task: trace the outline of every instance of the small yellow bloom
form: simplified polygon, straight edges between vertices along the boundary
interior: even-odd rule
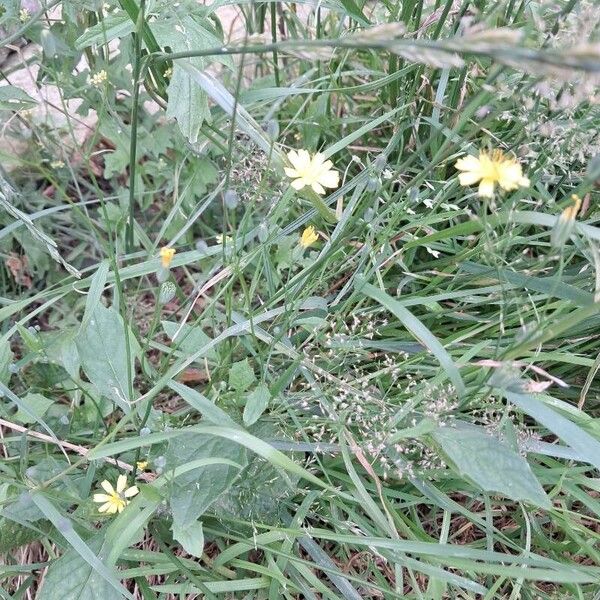
[[[307,248],[317,241],[318,241],[319,237],[315,229],[312,225],[306,228],[305,228],[301,236],[299,241],[299,245],[303,248]]]
[[[161,259],[161,263],[163,268],[169,268],[173,259],[173,258],[176,253],[176,249],[165,246],[160,249],[159,255]]]
[[[494,194],[495,183],[505,191],[511,191],[529,185],[529,179],[523,175],[521,166],[515,159],[505,156],[501,150],[495,150],[492,152],[480,151],[479,157],[469,155],[458,160],[455,165],[457,170],[462,171],[459,175],[459,181],[462,186],[469,186],[479,182],[478,194],[482,197],[492,198]]]
[[[137,470],[141,471],[145,470],[148,466],[148,461],[137,461],[136,464]]]
[[[104,85],[108,78],[108,73],[103,69],[92,75],[88,76],[88,84],[94,87],[99,88]]]
[[[218,244],[224,244],[224,243],[228,244],[232,244],[233,243],[233,239],[230,235],[216,234],[215,238]]]
[[[116,485],[116,490],[109,481],[105,480],[101,483],[101,486],[107,494],[100,493],[94,494],[92,501],[103,504],[98,509],[100,513],[114,514],[122,512],[125,507],[129,502],[128,498],[131,498],[139,493],[138,487],[134,486],[127,488],[127,479],[126,475],[119,475]]]
[[[333,164],[330,160],[326,160],[322,153],[317,153],[311,157],[308,151],[304,150],[296,151],[292,149],[287,156],[292,168],[287,167],[284,169],[287,176],[294,180],[290,183],[294,189],[300,190],[307,186],[311,187],[317,194],[325,194],[325,188],[336,188],[339,184],[339,173],[331,168]]]

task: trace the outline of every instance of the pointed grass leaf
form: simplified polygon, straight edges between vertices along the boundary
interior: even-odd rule
[[[580,427],[532,395],[528,394],[521,394],[505,390],[500,390],[506,399],[528,415],[543,425],[550,431],[555,434],[579,454],[579,456],[597,469],[600,469],[600,442]]]

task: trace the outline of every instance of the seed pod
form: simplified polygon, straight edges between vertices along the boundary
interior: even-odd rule
[[[175,284],[171,281],[167,281],[162,284],[159,293],[159,299],[158,297],[159,304],[166,304],[174,298],[176,292],[176,288]]]
[[[258,238],[261,243],[265,243],[268,238],[269,231],[267,223],[263,222],[259,224],[258,229]]]
[[[236,209],[239,204],[239,196],[235,190],[229,189],[224,192],[224,203],[226,207],[231,210]]]
[[[208,249],[208,244],[203,240],[201,239],[196,242],[196,250],[202,254],[206,254],[206,253]]]
[[[379,179],[376,177],[369,177],[366,186],[367,191],[373,192],[377,190],[379,188],[380,184]]]

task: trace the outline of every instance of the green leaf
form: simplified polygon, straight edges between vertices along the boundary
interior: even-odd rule
[[[476,427],[461,423],[458,427],[441,427],[431,434],[446,456],[450,459],[461,476],[467,477],[483,490],[492,493],[498,493],[516,501],[523,500],[544,508],[550,508],[551,504],[542,487],[536,478],[526,460],[514,450],[495,437]]]
[[[600,469],[600,442],[580,427],[548,406],[530,394],[520,394],[504,390],[500,392],[513,404],[518,407],[526,414],[538,421],[564,441],[585,460],[598,469]]]
[[[227,464],[217,463],[203,466],[177,477],[173,482],[170,503],[173,514],[174,525],[180,530],[191,527],[218,497],[229,489],[239,474],[239,469]],[[225,458],[243,466],[247,463],[246,450],[228,440],[200,434],[186,434],[170,442],[167,453],[167,469],[173,469],[180,465],[196,460],[211,457]]]
[[[131,358],[129,370],[127,364],[126,330],[121,317],[113,307],[107,308],[98,303],[87,325],[82,328],[75,340],[81,361],[82,368],[92,384],[96,387],[99,393],[110,399],[126,412],[129,411],[131,399],[129,391],[134,371],[134,358],[135,348],[134,344],[130,343]]]
[[[200,413],[207,420],[216,425],[223,425],[233,427],[237,427],[237,425],[226,412],[217,406],[207,398],[198,392],[178,382],[169,382],[169,387],[183,398],[186,402]]]
[[[255,382],[255,375],[253,370],[249,363],[248,359],[244,359],[244,360],[234,363],[229,370],[229,383],[230,387],[239,392],[245,391]]]
[[[260,384],[247,396],[246,404],[244,408],[243,417],[244,424],[248,426],[254,424],[260,417],[267,408],[271,395],[268,386],[264,384]]]
[[[47,411],[54,403],[53,401],[48,399],[39,393],[32,393],[30,392],[21,398],[22,403],[28,412],[27,412],[20,406],[14,417],[14,419],[22,423],[27,424],[33,423],[38,421],[31,415],[34,415],[41,419]]]
[[[75,42],[75,48],[81,50],[93,45],[100,45],[117,38],[121,38],[127,36],[135,30],[135,25],[126,13],[120,12],[118,13],[105,16],[102,21],[87,29]]]
[[[121,585],[115,570],[107,567],[99,557],[104,537],[95,537],[91,546],[84,541],[75,530],[70,519],[62,515],[52,503],[41,493],[37,492],[32,495],[33,501],[70,545],[74,555],[70,551],[65,555],[71,557],[56,569],[58,573],[52,578],[50,586],[45,596],[41,595],[41,600],[79,600],[83,599],[98,600],[110,600],[114,598],[120,600],[124,596],[130,600],[134,597]],[[98,589],[102,590],[103,595],[95,595]],[[89,584],[93,578],[94,584]],[[57,595],[59,590],[62,595]]]
[[[122,600],[123,596],[109,583],[94,570],[78,553],[75,549],[71,548],[62,556],[50,564],[41,590],[38,596],[38,600]],[[89,547],[97,553],[102,545],[102,537],[100,533],[95,539],[90,542]]]
[[[4,338],[0,340],[0,382],[7,384],[11,378],[10,365],[13,359],[13,354],[10,345],[10,343]]]
[[[195,82],[188,72],[182,66],[182,61],[174,61],[172,75],[167,91],[168,95],[167,116],[176,120],[183,135],[192,143],[196,143],[199,138],[200,129],[204,121],[210,119],[210,113],[207,94]],[[183,18],[172,18],[158,21],[152,24],[152,30],[159,44],[170,47],[173,52],[214,48],[222,45],[222,41],[212,33],[198,20],[189,15]],[[183,59],[201,70],[206,69],[207,63],[206,59],[199,57]],[[231,65],[231,57],[225,57],[225,63]]]
[[[10,85],[0,86],[0,110],[18,110],[31,108],[37,104],[35,100],[20,88]]]
[[[202,557],[204,545],[204,540],[203,527],[201,522],[196,522],[182,528],[175,523],[174,522],[172,527],[174,539],[181,544],[182,548],[188,553],[198,558]]]
[[[166,334],[177,346],[184,354],[188,355],[194,353],[200,348],[213,341],[205,332],[198,326],[193,326],[185,324],[181,327],[180,324],[170,321],[162,321],[161,324]],[[205,356],[210,359],[216,361],[218,356],[213,348],[207,352]]]
[[[32,529],[6,518],[0,518],[0,553],[6,553],[12,550],[23,546],[43,537],[43,533]]]

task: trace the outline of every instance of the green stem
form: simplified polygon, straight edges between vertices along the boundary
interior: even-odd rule
[[[126,252],[132,252],[134,244],[134,223],[135,193],[135,185],[137,154],[137,139],[138,119],[140,86],[141,66],[142,61],[141,56],[142,29],[144,22],[145,4],[145,0],[141,0],[136,24],[135,45],[135,59],[133,77],[133,92],[131,122],[130,155],[129,198],[129,219],[127,224],[126,239]]]

